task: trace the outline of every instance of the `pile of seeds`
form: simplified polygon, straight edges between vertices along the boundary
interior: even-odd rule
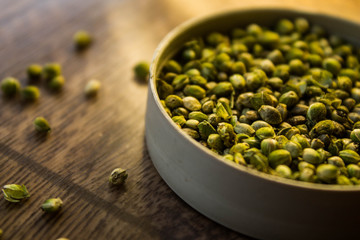
[[[222,156],[226,160],[253,168],[266,173],[296,180],[318,183],[348,185],[360,185],[360,158],[359,154],[360,134],[360,49],[333,35],[329,35],[322,27],[315,25],[311,26],[305,18],[298,18],[293,21],[283,18],[272,28],[251,24],[243,28],[236,28],[229,34],[214,32],[204,37],[195,38],[185,43],[177,55],[166,63],[156,81],[157,91],[163,106],[174,122],[186,133],[208,148]]]

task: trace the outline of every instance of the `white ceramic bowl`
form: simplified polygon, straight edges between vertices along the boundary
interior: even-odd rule
[[[237,26],[245,26],[250,23],[256,23],[264,25],[272,25],[280,18],[306,17],[311,23],[319,24],[329,31],[342,37],[355,44],[360,42],[360,25],[336,17],[308,12],[304,12],[286,9],[246,9],[221,13],[186,22],[173,30],[162,41],[155,52],[150,71],[150,76],[146,118],[146,142],[152,160],[160,175],[175,193],[196,210],[215,221],[234,230],[250,236],[262,239],[288,240],[293,239],[360,239],[359,228],[360,220],[360,188],[353,186],[336,186],[306,183],[276,177],[225,161],[182,132],[165,112],[156,93],[155,80],[165,62],[173,56],[185,42],[193,36],[200,36],[215,30],[222,31],[229,30]]]

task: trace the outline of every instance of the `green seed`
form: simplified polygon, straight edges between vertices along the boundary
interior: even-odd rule
[[[82,50],[86,48],[91,44],[92,40],[91,36],[90,35],[87,31],[81,30],[74,34],[74,43],[77,50]]]
[[[299,178],[301,181],[310,182],[314,182],[315,180],[315,171],[313,169],[309,168],[304,168],[304,169],[300,171],[300,175]]]
[[[195,98],[191,96],[190,96],[183,98],[183,101],[184,107],[190,111],[196,111],[201,110],[201,103]]]
[[[309,25],[308,21],[304,18],[298,18],[296,19],[295,19],[294,23],[296,31],[301,32],[299,33],[304,33],[309,29]]]
[[[260,115],[263,120],[270,124],[278,124],[282,122],[282,120],[280,112],[275,108],[271,106],[267,105],[262,105],[258,111]]]
[[[234,162],[238,164],[246,166],[247,165],[245,160],[242,154],[240,153],[235,152],[234,155]]]
[[[292,174],[292,172],[290,168],[286,165],[278,165],[275,170],[278,175],[285,178],[290,178]]]
[[[274,139],[268,138],[261,141],[261,151],[264,155],[268,156],[270,153],[279,148],[277,141]]]
[[[311,148],[304,148],[302,156],[303,160],[309,163],[316,165],[322,163],[322,159],[319,153],[315,150]]]
[[[277,24],[276,29],[278,33],[279,31],[279,33],[284,35],[287,34],[291,33],[294,29],[294,25],[290,20],[286,19],[281,19]]]
[[[200,138],[199,134],[196,130],[189,128],[183,128],[182,131],[184,132],[192,138],[196,140],[198,140]]]
[[[199,121],[198,121],[194,119],[190,119],[185,122],[186,127],[196,130],[198,129]]]
[[[172,87],[173,85],[174,90],[182,90],[186,85],[190,83],[189,77],[187,75],[183,74],[179,75],[177,75],[172,82]]]
[[[61,66],[57,63],[48,63],[50,64],[46,64],[43,69],[43,72],[45,79],[51,79],[57,76],[61,75]]]
[[[274,169],[279,165],[285,165],[289,166],[290,165],[292,160],[291,155],[287,150],[279,149],[271,152],[268,157],[270,166]]]
[[[230,150],[230,154],[239,153],[243,154],[246,150],[250,148],[249,144],[245,143],[238,143],[234,145],[233,145]]]
[[[210,149],[214,149],[218,151],[222,151],[224,147],[223,141],[222,140],[219,134],[211,134],[208,136],[207,143],[209,145]]]
[[[205,121],[209,120],[208,119],[208,116],[205,114],[199,111],[193,111],[189,113],[188,118],[190,119],[194,119],[200,122]]]
[[[360,129],[354,129],[351,133],[350,138],[351,136],[351,139],[355,142],[360,143]]]
[[[209,100],[202,104],[202,108],[201,109],[204,113],[208,114],[212,113],[214,108],[215,108],[215,105],[213,101],[211,100]]]
[[[279,103],[281,103],[286,104],[289,108],[294,106],[298,103],[299,99],[298,95],[293,91],[289,91],[281,95],[281,97],[279,99]]]
[[[336,182],[338,185],[353,185],[353,184],[349,178],[343,175],[341,175],[337,177]]]
[[[27,71],[27,75],[29,80],[39,80],[41,78],[43,70],[42,66],[37,64],[33,64],[29,66],[28,65]]]
[[[94,80],[90,80],[86,85],[84,89],[84,94],[85,92],[86,97],[95,97],[98,93],[100,89],[101,85],[101,84],[98,80],[92,79]]]
[[[27,86],[21,90],[21,95],[23,100],[28,101],[35,101],[40,97],[40,93],[39,89],[35,86]]]
[[[255,110],[259,110],[260,107],[264,105],[268,105],[272,106],[273,104],[274,103],[272,98],[271,95],[265,92],[261,92],[253,95],[250,101],[250,102],[252,106]]]
[[[61,199],[59,198],[52,198],[47,200],[41,205],[41,209],[45,212],[50,213],[58,212],[62,207],[63,203]]]
[[[299,157],[302,151],[302,148],[300,144],[296,142],[289,140],[291,141],[286,142],[284,146],[284,149],[288,151],[289,153],[290,151],[291,157],[295,159],[295,158]]]
[[[253,136],[255,134],[255,130],[248,124],[237,122],[236,123],[234,127],[234,131],[238,134],[245,134],[249,136]]]
[[[334,182],[338,176],[338,169],[336,166],[329,164],[322,164],[317,167],[316,172],[317,176],[320,180],[325,182],[328,183]]]
[[[348,166],[347,164],[347,171],[349,175],[349,177],[355,177],[359,179],[360,179],[360,167],[357,165],[353,164],[349,164]]]
[[[261,140],[269,138],[273,138],[275,137],[275,133],[273,128],[271,127],[265,127],[261,128],[255,131],[257,132],[255,133],[257,138]]]
[[[41,117],[37,117],[34,121],[33,123],[36,130],[40,132],[48,132],[52,129],[51,128],[48,122],[45,118]]]
[[[109,177],[109,182],[111,185],[118,186],[123,185],[128,177],[128,174],[126,170],[121,168],[115,168],[111,173]]]
[[[295,75],[302,76],[306,69],[305,66],[301,60],[297,59],[294,59],[289,62],[290,73],[294,74]]]
[[[246,82],[244,78],[239,74],[236,74],[232,75],[229,79],[229,80],[232,85],[234,89],[241,90],[245,88],[246,84]]]
[[[243,156],[244,156],[244,159],[256,169],[259,171],[266,172],[268,172],[268,168],[269,164],[267,157],[261,153],[258,149],[254,148],[249,148],[251,149],[246,150]]]
[[[315,166],[314,165],[309,163],[305,161],[302,161],[298,163],[298,169],[301,171],[305,169],[305,168],[309,168],[313,170],[315,170]]]
[[[345,167],[345,163],[344,162],[341,158],[337,156],[332,156],[334,157],[331,157],[327,159],[329,164],[331,164],[340,168]]]
[[[280,38],[278,34],[274,32],[270,31],[266,31],[264,32],[259,37],[259,41],[264,47],[269,48],[274,48],[279,44]]]
[[[182,72],[182,68],[180,64],[174,60],[169,60],[164,67],[164,69],[166,72],[170,72],[174,73],[179,74]]]
[[[307,112],[307,118],[312,121],[314,122],[318,122],[322,120],[326,119],[326,115],[327,111],[325,105],[322,103],[318,102],[310,105]]]
[[[8,97],[14,96],[18,91],[19,93],[20,88],[20,84],[18,80],[12,77],[6,77],[8,78],[4,78],[1,83],[1,89],[4,95]]]
[[[175,95],[168,95],[165,99],[165,104],[168,108],[173,109],[180,107],[184,106],[183,105],[183,101],[179,96]]]
[[[65,82],[65,80],[63,76],[57,76],[55,77],[49,81],[49,88],[54,91],[58,91],[61,90]]]
[[[260,120],[256,120],[258,121],[254,121],[251,125],[251,126],[255,131],[263,127],[273,127],[268,123],[267,122]]]
[[[206,91],[204,89],[197,85],[187,85],[184,89],[184,91],[185,95],[190,96],[192,96],[198,99],[201,99],[205,97],[206,95]]]
[[[212,90],[213,94],[214,94],[219,97],[224,97],[228,96],[232,93],[234,89],[232,84],[229,82],[219,82]]]
[[[352,150],[350,150],[346,149],[339,152],[339,158],[340,156],[345,163],[346,164],[358,164],[356,163],[360,162],[360,157],[358,153]]]
[[[144,80],[147,80],[149,74],[149,70],[150,66],[148,62],[146,61],[140,61],[142,62],[138,62],[134,67],[134,71],[135,75],[138,79]]]
[[[324,58],[323,64],[323,68],[334,74],[338,74],[340,72],[341,66],[341,65],[336,59],[332,58],[326,58],[325,60]]]

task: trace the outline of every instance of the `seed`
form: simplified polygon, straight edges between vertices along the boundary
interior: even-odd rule
[[[271,106],[267,105],[262,105],[258,111],[262,119],[270,124],[278,124],[282,122],[282,120],[280,112],[275,108]]]
[[[31,64],[33,65],[28,66],[27,71],[27,75],[29,80],[39,80],[41,78],[43,69],[41,65],[35,64]]]
[[[121,168],[115,168],[111,173],[109,179],[109,183],[112,185],[118,186],[123,185],[128,177],[128,174],[126,170]]]
[[[37,117],[34,121],[34,123],[33,123],[36,130],[40,132],[49,132],[51,130],[50,126],[48,122],[45,118],[41,117]]]
[[[148,62],[146,61],[140,61],[142,62],[138,62],[134,67],[134,70],[133,68],[136,77],[141,80],[147,80],[149,73],[149,69],[150,67]]]
[[[335,181],[338,175],[338,169],[336,166],[329,164],[322,164],[317,167],[316,172],[317,175],[320,180],[325,182],[328,183]]]
[[[280,149],[272,151],[269,155],[269,163],[271,167],[275,169],[278,165],[285,165],[289,166],[290,165],[292,160],[290,152],[289,152],[286,150]]]
[[[101,83],[97,80],[93,79],[91,80],[87,83],[85,87],[84,92],[87,98],[88,97],[95,97],[98,93],[101,86]]]
[[[12,77],[6,77],[8,78],[4,78],[1,83],[1,89],[4,95],[8,97],[14,96],[18,91],[19,93],[20,88],[20,84],[18,80]]]
[[[83,30],[80,30],[74,34],[74,43],[77,50],[82,50],[89,47],[92,42],[92,38],[88,32]]]
[[[45,65],[43,69],[44,78],[49,80],[57,76],[61,75],[61,66],[57,63],[49,63]]]
[[[35,86],[27,86],[21,90],[21,95],[23,100],[28,101],[35,101],[40,97],[40,93],[39,89]]]
[[[184,97],[183,100],[184,107],[190,111],[197,111],[201,109],[201,103],[195,98],[191,96],[187,96],[189,97]]]
[[[315,150],[311,148],[304,148],[302,156],[303,160],[309,163],[316,165],[322,163],[322,159],[319,153]]]
[[[290,178],[292,174],[292,172],[290,168],[286,165],[278,165],[275,170],[277,174],[278,174],[282,177],[286,178]]]
[[[45,212],[50,213],[58,212],[62,207],[63,203],[61,199],[59,198],[52,198],[47,200],[41,205],[41,209]]]
[[[63,76],[59,75],[60,76],[57,76],[51,79],[49,83],[49,88],[54,91],[58,91],[61,90],[65,82],[65,78]]]

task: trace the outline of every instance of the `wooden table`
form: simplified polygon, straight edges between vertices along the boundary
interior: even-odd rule
[[[190,18],[224,9],[255,6],[277,6],[294,7],[338,15],[360,22],[360,0],[319,0],[275,1],[199,0],[195,1],[187,0],[178,1],[172,0],[112,0],[106,1],[88,0],[84,1],[64,0],[59,1],[33,0],[0,0],[0,77],[13,76],[20,79],[22,85],[28,84],[25,73],[26,67],[32,63],[60,62],[67,81],[63,92],[56,94],[49,92],[40,81],[41,99],[34,104],[25,104],[17,99],[0,99],[0,184],[20,183],[27,186],[31,194],[31,198],[21,204],[11,204],[0,198],[0,226],[4,231],[4,239],[55,239],[62,236],[73,240],[88,239],[249,239],[206,218],[183,202],[163,181],[152,164],[144,142],[144,116],[146,105],[147,85],[133,79],[132,67],[138,60],[150,60],[157,44],[173,27]],[[88,30],[95,39],[93,46],[81,55],[74,52],[72,36],[79,29]],[[129,176],[126,185],[120,188],[111,188],[107,181],[110,172],[117,167],[128,168]],[[59,214],[52,215],[44,214],[40,209],[41,202],[52,197],[61,197],[65,205]],[[97,99],[90,100],[85,98],[83,92],[84,85],[93,77],[102,81],[102,88]],[[45,116],[52,125],[52,132],[47,136],[36,134],[31,122],[38,116]]]

